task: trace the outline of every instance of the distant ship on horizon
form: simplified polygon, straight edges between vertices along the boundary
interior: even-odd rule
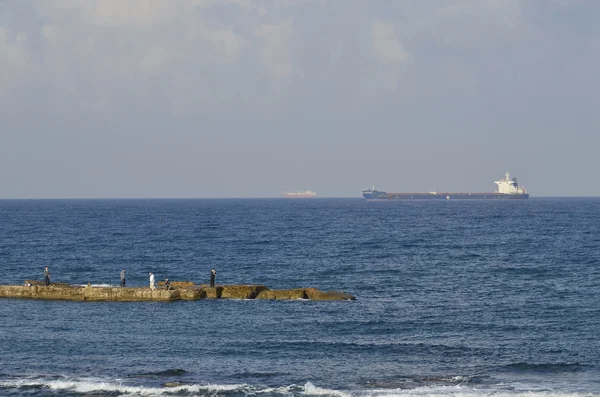
[[[529,199],[529,194],[526,189],[518,184],[517,178],[511,178],[507,171],[505,178],[494,182],[497,186],[496,192],[478,192],[474,193],[466,192],[417,192],[395,193],[389,193],[377,190],[373,187],[362,191],[363,197],[368,201],[391,200],[442,200],[459,199],[463,200],[468,199]]]
[[[303,190],[305,191],[286,192],[284,193],[284,197],[289,198],[312,198],[316,196],[316,192],[311,190]]]

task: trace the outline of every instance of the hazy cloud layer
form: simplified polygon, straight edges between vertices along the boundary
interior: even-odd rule
[[[600,15],[600,2],[579,0],[281,1],[209,0],[170,1],[118,0],[25,0],[0,4],[0,197],[198,197],[279,196],[283,190],[311,188],[327,196],[359,196],[361,189],[374,183],[387,190],[492,190],[494,181],[508,171],[515,173],[533,195],[600,195],[600,187],[595,181],[598,134],[600,31],[595,16]]]

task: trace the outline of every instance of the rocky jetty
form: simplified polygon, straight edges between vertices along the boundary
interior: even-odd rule
[[[167,301],[213,299],[246,299],[281,300],[307,299],[312,300],[355,300],[355,297],[349,294],[337,291],[321,291],[314,288],[305,288],[285,290],[272,290],[263,285],[221,285],[213,287],[205,285],[197,285],[190,281],[171,282],[171,288],[167,289],[159,283],[159,288],[152,290],[147,287],[110,287],[86,285],[82,286],[59,283],[53,283],[48,286],[36,281],[27,280],[25,285],[0,285],[0,298],[20,298],[54,300],[89,301]]]

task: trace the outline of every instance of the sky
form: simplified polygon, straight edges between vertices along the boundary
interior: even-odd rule
[[[533,196],[600,196],[598,177],[600,141],[600,0],[296,0],[292,1],[228,0],[0,0],[0,198],[146,198],[281,197],[284,191],[312,189],[321,197],[361,197],[361,190],[372,186],[385,191],[494,191],[494,182],[510,171]]]

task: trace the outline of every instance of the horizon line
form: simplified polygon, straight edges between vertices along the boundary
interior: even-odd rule
[[[288,201],[310,201],[322,199],[359,199],[364,200],[363,196],[328,196],[306,197],[293,197],[271,196],[260,197],[256,196],[240,196],[218,197],[203,197],[199,196],[195,197],[163,197],[151,196],[147,197],[139,196],[126,196],[122,197],[114,196],[112,197],[0,197],[0,200],[203,200],[246,199],[278,199]],[[530,195],[529,199],[558,198],[600,198],[600,195],[576,195],[570,196],[552,195],[532,196]],[[457,199],[453,201],[465,201]],[[490,202],[495,200],[486,200]]]

